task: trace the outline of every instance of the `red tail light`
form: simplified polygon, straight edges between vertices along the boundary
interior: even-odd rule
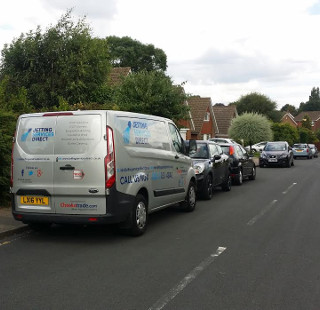
[[[11,172],[10,183],[10,187],[13,187],[13,174],[14,160],[13,158],[14,148],[16,136],[16,131],[13,138],[12,146],[11,159]]]
[[[229,154],[230,156],[234,154],[234,148],[235,147],[231,146],[229,148]]]
[[[115,162],[114,138],[113,134],[113,130],[109,127],[108,126],[106,130],[107,136],[107,154],[105,158],[105,187],[107,188],[111,188],[115,182],[116,171]]]
[[[307,149],[307,154],[309,151],[309,149]]]

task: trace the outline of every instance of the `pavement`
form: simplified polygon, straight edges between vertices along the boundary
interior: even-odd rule
[[[30,229],[27,227],[29,226],[24,224],[20,221],[16,221],[13,217],[10,207],[0,207],[0,238],[2,238],[15,234],[20,233],[24,231]]]

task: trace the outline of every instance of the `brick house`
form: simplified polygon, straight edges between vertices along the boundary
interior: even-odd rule
[[[312,127],[311,129],[316,132],[319,128],[320,130],[320,111],[304,111],[300,113],[294,118],[296,122],[298,127],[300,127],[302,124],[303,120],[306,115],[308,115],[311,121]]]
[[[226,106],[223,104],[215,104],[213,107],[213,111],[217,124],[217,130],[215,134],[216,139],[217,138],[228,138],[228,131],[231,124],[232,119],[238,116],[237,110],[235,105]]]
[[[215,136],[215,133],[217,129],[217,125],[213,111],[212,106],[211,98],[203,98],[199,96],[194,96],[187,99],[187,103],[190,108],[191,120],[193,126],[188,127],[189,129],[186,134],[186,138],[189,139],[206,140],[211,138]]]
[[[297,122],[296,122],[294,117],[290,112],[286,112],[281,119],[280,123],[287,123],[293,126],[293,127],[297,127],[298,126]]]

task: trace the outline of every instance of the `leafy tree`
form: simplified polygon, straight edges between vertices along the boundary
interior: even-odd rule
[[[10,175],[11,174],[10,167],[11,159],[12,139],[14,135],[17,117],[14,113],[9,111],[5,111],[0,109],[0,205],[8,204],[9,200]]]
[[[299,136],[297,128],[294,127],[287,123],[276,123],[272,124],[272,129],[274,137],[274,141],[286,141],[291,145],[299,141]]]
[[[280,116],[275,113],[277,105],[276,103],[266,96],[262,94],[255,92],[254,92],[247,95],[243,96],[237,101],[231,104],[236,104],[237,110],[239,115],[243,114],[244,113],[256,113],[264,115],[270,119],[274,121],[278,121],[277,120]]]
[[[244,113],[237,117],[232,120],[231,125],[228,132],[230,137],[235,140],[239,141],[243,140],[245,145],[252,145],[261,141],[268,141],[272,140],[273,134],[271,128],[271,124],[269,120],[264,116],[260,114],[254,113]]]
[[[287,104],[283,106],[280,111],[285,112],[289,112],[294,116],[296,116],[298,111],[297,110],[295,106],[288,104]]]
[[[304,127],[300,127],[298,130],[299,136],[299,142],[304,143],[314,143],[318,142],[318,140],[315,134],[312,130],[309,129]]]
[[[150,44],[145,45],[138,41],[126,36],[121,38],[114,36],[110,36],[106,38],[108,43],[109,48],[111,57],[111,62],[113,66],[126,67],[131,67],[132,72],[138,72],[143,70],[150,71],[159,70],[166,71],[167,67],[167,57],[163,50],[154,47],[154,45]]]
[[[133,73],[125,78],[122,83],[116,91],[114,102],[122,110],[156,115],[160,116],[170,118],[176,121],[187,117],[188,108],[182,104],[185,101],[186,97],[180,86],[173,85],[171,78],[165,75],[165,73],[161,71],[150,71],[152,72],[142,71],[137,73]]]
[[[302,121],[301,126],[304,128],[306,128],[310,130],[312,129],[312,123],[310,117],[307,115],[305,115]]]
[[[16,93],[23,88],[27,91],[27,100],[33,104],[36,108],[40,108],[44,107],[49,108],[59,104],[58,98],[62,97],[71,104],[82,102],[90,101],[93,93],[105,82],[110,66],[107,43],[107,41],[91,37],[91,31],[84,18],[74,22],[71,15],[71,9],[66,14],[62,16],[55,26],[51,26],[42,34],[40,26],[34,31],[23,34],[12,42],[9,47],[7,44],[2,51],[2,62],[0,72],[0,79],[8,78],[8,90],[12,93]]]
[[[320,96],[319,87],[313,87],[311,91],[311,95],[309,96],[309,100],[305,103],[301,103],[300,106],[299,111],[320,111]]]

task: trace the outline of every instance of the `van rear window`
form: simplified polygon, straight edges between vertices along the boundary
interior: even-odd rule
[[[102,134],[101,125],[101,119],[100,115],[75,115],[73,116],[43,117],[40,116],[21,118],[18,127],[17,142],[23,151],[29,155],[48,155],[79,154],[83,154],[88,152],[92,152],[97,144],[101,139]]]
[[[100,115],[75,115],[71,117],[69,116],[63,116],[57,117],[57,123],[55,133],[55,145],[54,152],[56,155],[71,154],[83,154],[88,152],[92,152],[97,144],[101,139],[102,134],[101,125],[101,119]]]

